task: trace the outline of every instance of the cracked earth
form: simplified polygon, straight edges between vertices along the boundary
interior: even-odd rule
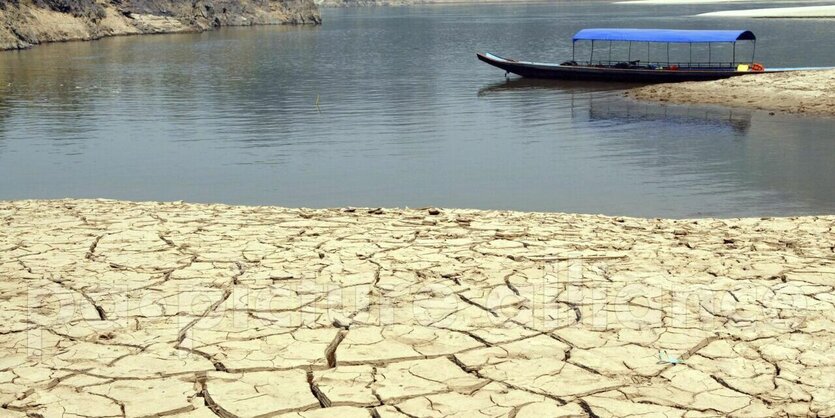
[[[399,417],[820,416],[835,416],[835,216],[721,220],[652,220],[581,215],[462,210],[305,209],[81,200],[0,202],[0,417]]]

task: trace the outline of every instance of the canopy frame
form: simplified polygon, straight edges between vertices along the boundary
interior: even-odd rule
[[[708,47],[708,65],[712,65],[712,43],[732,43],[732,66],[737,65],[736,56],[736,42],[741,41],[749,41],[753,43],[751,61],[753,65],[756,52],[756,36],[750,30],[685,30],[663,29],[630,29],[596,28],[579,30],[572,38],[572,61],[576,56],[576,42],[581,41],[591,41],[590,65],[594,62],[594,41],[609,41],[609,60],[611,64],[611,46],[613,41],[629,42],[629,48],[628,59],[631,63],[633,42],[647,42],[647,61],[651,62],[650,43],[666,43],[667,66],[670,64],[670,43],[689,43],[690,54],[689,63],[692,64],[692,49],[693,43],[706,43]]]

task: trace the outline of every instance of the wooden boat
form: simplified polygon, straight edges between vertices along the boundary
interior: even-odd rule
[[[746,74],[765,72],[765,67],[753,61],[756,50],[756,36],[749,30],[679,30],[657,29],[620,29],[600,28],[581,30],[574,35],[572,45],[572,59],[560,64],[519,61],[505,58],[489,53],[477,53],[478,59],[506,71],[523,77],[553,79],[610,81],[651,83],[707,80],[720,79]],[[692,52],[693,44],[707,44],[710,58],[710,46],[715,43],[733,43],[733,59],[725,62],[714,62],[709,58],[708,62],[692,62]],[[632,43],[663,43],[667,45],[667,61],[643,62],[632,59]],[[610,58],[612,42],[629,42],[629,56],[624,61],[595,60],[594,52],[595,42],[608,41]],[[690,62],[671,62],[669,58],[669,44],[690,44]],[[753,43],[751,61],[738,62],[736,58],[736,44],[741,41],[749,41]],[[578,62],[575,55],[575,46],[578,41],[591,41],[591,54],[588,61]]]

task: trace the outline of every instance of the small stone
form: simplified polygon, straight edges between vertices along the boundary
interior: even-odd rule
[[[352,321],[351,319],[343,315],[339,314],[334,314],[333,317],[333,325],[338,328],[340,328],[347,329],[351,327]]]

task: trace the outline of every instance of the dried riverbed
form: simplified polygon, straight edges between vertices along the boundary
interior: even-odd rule
[[[704,220],[653,220],[580,215],[462,210],[316,210],[170,203],[64,200],[0,202],[0,269],[3,306],[0,333],[0,400],[2,416],[85,417],[170,415],[179,417],[250,416],[314,417],[541,416],[619,416],[656,413],[666,416],[830,416],[835,414],[834,337],[835,217]]]

